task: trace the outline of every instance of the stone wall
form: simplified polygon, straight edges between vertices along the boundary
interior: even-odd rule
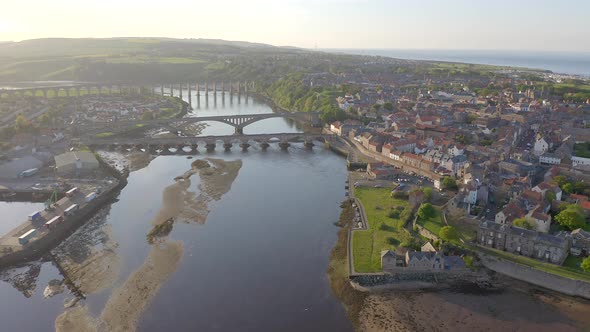
[[[481,255],[482,263],[489,269],[516,279],[520,280],[555,291],[572,296],[579,296],[590,300],[590,283],[583,281],[570,279],[565,277],[558,276],[523,265],[503,260],[488,256]]]
[[[375,274],[370,274],[351,277],[351,281],[363,287],[369,287],[400,283],[405,282],[418,282],[429,283],[442,287],[446,287],[465,282],[484,283],[489,283],[489,277],[486,273],[480,272],[475,272],[468,269],[463,269],[454,271],[442,271],[436,272],[428,271],[411,271],[391,273]]]

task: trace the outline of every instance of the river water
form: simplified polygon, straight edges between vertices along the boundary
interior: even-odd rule
[[[262,152],[255,142],[247,153],[235,148],[230,152],[217,151],[210,154],[201,151],[194,159],[212,158],[210,163],[223,170],[219,178],[198,174],[192,176],[189,181],[177,184],[174,178],[190,170],[192,160],[182,156],[159,156],[146,167],[130,174],[128,184],[121,192],[116,202],[108,206],[54,251],[72,279],[88,296],[72,310],[64,310],[64,303],[74,298],[67,290],[45,299],[43,291],[51,279],[61,280],[62,276],[51,262],[34,262],[23,267],[2,272],[0,288],[2,330],[51,331],[57,326],[64,330],[79,330],[88,322],[103,328],[110,323],[144,331],[181,330],[224,331],[348,331],[351,326],[341,305],[332,293],[326,274],[330,251],[336,240],[339,204],[344,198],[345,160],[320,146],[308,151],[300,144],[294,144],[285,152],[274,145]],[[210,94],[208,107],[202,95],[200,108],[196,107],[196,95],[191,96],[194,109],[186,116],[243,114],[273,112],[269,107],[250,98],[223,102],[219,93],[216,106]],[[178,192],[182,192],[185,205],[176,210],[172,232],[159,244],[149,244],[146,238],[161,214],[167,212]],[[245,133],[300,132],[295,123],[275,117],[246,127]],[[202,134],[232,134],[233,127],[212,122]],[[223,180],[228,174],[235,174],[235,180]]]

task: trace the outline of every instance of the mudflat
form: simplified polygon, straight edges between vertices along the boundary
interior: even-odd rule
[[[360,330],[376,332],[387,331],[504,331],[590,331],[590,302],[549,292],[541,291],[534,288],[519,284],[520,290],[508,289],[498,294],[468,294],[449,291],[427,292],[405,291],[387,291],[371,294],[366,297],[363,308],[359,314]]]

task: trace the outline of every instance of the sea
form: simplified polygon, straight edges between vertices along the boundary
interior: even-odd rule
[[[424,60],[493,65],[504,66],[522,67],[534,69],[549,70],[555,73],[583,76],[590,79],[590,52],[566,52],[532,51],[488,50],[451,50],[429,49],[324,49],[324,51],[363,55],[371,55],[413,60]]]

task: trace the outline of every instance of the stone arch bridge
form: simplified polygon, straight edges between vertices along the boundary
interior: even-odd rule
[[[217,136],[183,137],[165,138],[114,138],[92,139],[82,139],[79,141],[94,150],[99,149],[131,151],[129,150],[147,151],[153,154],[167,153],[174,148],[176,153],[196,153],[199,146],[204,146],[207,151],[211,152],[215,150],[217,143],[221,142],[225,150],[229,151],[234,144],[238,144],[245,151],[251,146],[250,143],[257,142],[263,150],[269,147],[271,143],[277,143],[283,149],[287,149],[291,143],[298,142],[302,142],[306,148],[312,148],[314,145],[313,141],[328,142],[331,140],[331,135],[300,133],[278,133],[274,134],[235,135]]]
[[[321,125],[319,116],[320,112],[274,112],[276,113],[252,114],[248,114],[217,116],[189,117],[170,119],[163,119],[139,121],[125,121],[103,122],[97,122],[84,125],[74,126],[81,133],[89,133],[107,131],[114,132],[131,128],[152,128],[156,126],[170,128],[175,130],[186,126],[193,123],[212,121],[224,123],[234,127],[236,135],[242,135],[244,127],[259,121],[272,118],[284,118],[309,123],[313,126],[317,126]],[[60,129],[66,129],[65,127]]]

